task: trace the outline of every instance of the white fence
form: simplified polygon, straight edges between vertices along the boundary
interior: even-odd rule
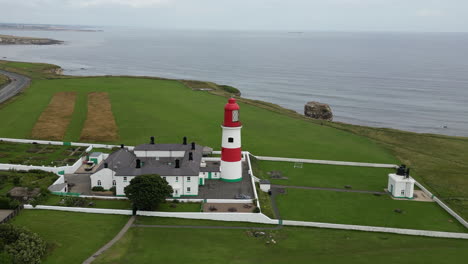
[[[337,224],[328,223],[310,222],[296,221],[284,220],[282,225],[291,226],[298,226],[313,227],[324,228],[337,229],[352,230],[374,232],[392,233],[399,234],[408,235],[425,236],[432,237],[451,238],[468,239],[468,233],[459,233],[445,232],[422,230],[391,228],[384,227],[366,226],[355,225]]]
[[[353,225],[326,223],[284,220],[283,219],[282,224],[286,226],[296,226],[309,227],[350,230],[373,232],[392,233],[397,234],[421,236],[447,238],[468,239],[468,233],[458,233],[434,231],[395,228],[368,226]],[[281,224],[279,220],[271,219],[261,213],[233,213],[181,212],[167,212],[145,211],[137,211],[137,215],[144,216],[165,217],[191,219],[197,219],[223,221],[246,222],[277,225]],[[132,210],[107,209],[95,208],[68,207],[56,206],[49,206],[39,205],[35,207],[31,205],[24,205],[25,210],[26,209],[50,210],[89,213],[126,215],[132,215]]]
[[[65,142],[59,141],[36,140],[32,139],[24,139],[4,138],[0,138],[0,141],[12,142],[19,143],[27,143],[31,144],[34,143],[41,144],[60,145],[64,145]],[[118,145],[110,145],[104,144],[88,143],[68,142],[65,143],[68,144],[72,146],[78,146],[89,147],[91,146],[95,148],[106,148],[111,149],[117,147],[121,147]],[[128,146],[129,149],[133,149],[133,146]]]
[[[250,153],[248,152],[243,154],[245,155],[248,163],[249,171],[249,175],[250,175],[253,188],[254,194],[256,201],[256,205],[261,211],[260,203],[258,197],[258,195],[255,184],[255,179],[259,179],[255,177],[253,171],[251,164],[250,157]]]
[[[400,167],[398,165],[390,164],[368,163],[357,162],[335,161],[325,160],[303,159],[293,158],[275,157],[259,156],[255,156],[258,160],[275,161],[295,162],[306,163],[322,164],[329,165],[353,166],[364,167],[387,168],[396,168]]]
[[[466,228],[468,228],[468,222],[466,221],[460,216],[450,208],[446,205],[437,197],[427,190],[423,185],[416,181],[415,184],[424,192],[430,197],[440,206],[458,221]]]
[[[260,213],[211,213],[193,212],[167,212],[145,211],[137,211],[137,215],[144,216],[167,217],[191,219],[198,219],[211,220],[224,221],[247,222],[269,224],[278,224],[278,220],[273,220]],[[54,206],[49,206],[39,205],[35,207],[31,205],[25,205],[24,209],[37,209],[50,210],[76,212],[106,214],[127,215],[132,215],[132,210],[109,209],[93,208],[70,207]]]

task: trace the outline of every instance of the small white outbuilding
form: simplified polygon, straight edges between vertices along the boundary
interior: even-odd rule
[[[397,173],[392,173],[388,175],[388,186],[387,188],[391,195],[396,198],[400,198],[413,199],[414,189],[415,180],[409,176],[409,169],[402,165],[398,170]]]

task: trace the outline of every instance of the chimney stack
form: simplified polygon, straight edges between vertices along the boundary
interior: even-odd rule
[[[194,150],[195,150],[195,142],[192,142],[191,145],[191,149]]]
[[[187,137],[184,136],[183,139],[183,145],[187,145]]]
[[[180,162],[177,158],[175,161],[175,168],[180,168]]]
[[[192,161],[193,159],[193,153],[191,152],[189,152],[189,161]]]
[[[150,138],[150,144],[154,145],[155,143],[155,138],[156,137],[152,136]]]
[[[108,162],[104,163],[104,168],[108,168],[108,163],[106,163]]]
[[[141,168],[141,160],[140,159],[136,159],[136,168]]]
[[[410,174],[410,168],[408,168],[406,169],[406,173],[405,177],[408,178],[409,178]]]

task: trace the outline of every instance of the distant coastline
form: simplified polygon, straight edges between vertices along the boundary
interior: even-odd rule
[[[46,45],[63,44],[64,42],[59,40],[44,38],[24,37],[15,36],[9,35],[0,35],[0,45]]]
[[[99,30],[86,27],[82,26],[78,26],[58,25],[54,25],[32,24],[26,24],[4,23],[0,23],[0,29],[5,30],[16,30],[39,31],[64,31],[87,32],[100,32],[103,30]]]

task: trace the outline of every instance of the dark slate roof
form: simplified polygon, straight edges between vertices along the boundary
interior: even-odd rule
[[[120,149],[112,153],[104,162],[108,164],[108,168],[115,171],[115,176],[134,176],[150,174],[157,174],[163,176],[198,176],[200,171],[200,165],[203,147],[198,145],[195,146],[195,150],[191,150],[191,144],[186,145],[178,144],[147,144],[139,146],[156,146],[151,150],[185,151],[185,154],[183,158],[159,158],[159,160],[153,157],[149,158],[139,158],[142,164],[141,168],[136,168],[136,162],[137,158],[133,151],[126,149]],[[175,159],[179,159],[180,163],[180,168],[175,168]],[[189,162],[189,153],[193,152],[193,160]],[[104,168],[104,164],[101,164],[98,170]],[[149,150],[147,149],[139,148],[142,150]],[[168,147],[170,146],[175,146],[172,148]],[[138,150],[136,146],[134,150]]]

